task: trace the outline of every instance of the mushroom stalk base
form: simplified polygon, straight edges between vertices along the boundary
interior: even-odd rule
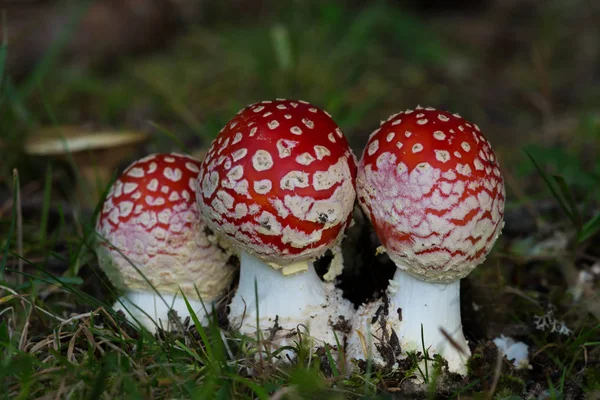
[[[449,371],[466,375],[466,362],[470,355],[470,351],[462,330],[460,307],[460,280],[449,283],[428,283],[413,276],[398,268],[388,288],[387,295],[387,316],[385,315],[386,303],[382,300],[360,307],[353,323],[353,335],[349,341],[348,350],[348,357],[366,360],[365,351],[370,352],[376,364],[389,364],[405,356],[407,351],[417,351],[423,353],[423,342],[430,357],[437,353],[447,360]],[[445,336],[442,330],[451,338],[454,344]]]
[[[353,307],[350,302],[342,298],[340,292],[332,284],[323,282],[316,273],[312,261],[307,261],[307,271],[285,276],[279,271],[246,252],[242,251],[240,257],[240,278],[237,291],[230,305],[229,319],[232,327],[249,336],[256,336],[258,319],[258,328],[262,331],[262,339],[269,342],[275,347],[291,345],[298,341],[297,332],[308,332],[321,347],[324,342],[334,346],[336,343],[332,325],[344,319],[348,320],[353,312]],[[340,342],[343,342],[343,333],[336,332]]]
[[[466,360],[471,354],[465,338],[463,334],[460,309],[460,279],[449,283],[427,283],[399,269],[395,273],[391,289],[397,291],[389,302],[396,307],[389,312],[396,312],[398,308],[402,310],[402,322],[398,334],[401,343],[406,350],[417,350],[423,352],[422,338],[429,355],[440,354],[448,361],[449,369],[454,372],[466,373]],[[454,341],[455,346],[450,342],[442,330]],[[421,323],[424,329],[421,334]]]
[[[129,321],[153,333],[157,332],[159,327],[165,330],[179,330],[179,324],[173,320],[169,321],[169,311],[174,310],[182,323],[190,315],[182,294],[175,295],[162,294],[162,298],[153,292],[129,291],[120,297],[113,307],[114,311],[123,311]],[[196,316],[202,325],[208,325],[208,318],[207,311],[210,314],[214,305],[214,301],[206,301],[203,306],[201,301],[187,297],[187,299]]]

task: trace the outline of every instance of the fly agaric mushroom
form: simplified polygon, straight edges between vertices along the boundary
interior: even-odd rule
[[[398,268],[383,300],[360,307],[353,322],[353,335],[349,340],[348,357],[363,359],[371,353],[375,362],[380,364],[394,362],[403,350],[423,351],[421,329],[422,324],[424,343],[429,354],[439,354],[447,360],[450,371],[465,374],[470,351],[462,331],[460,311],[460,279],[468,275],[478,264],[482,263],[502,230],[505,194],[502,175],[489,143],[480,132],[478,126],[463,119],[459,115],[433,109],[417,107],[391,116],[370,137],[358,167],[357,194],[360,203],[372,222],[386,252]],[[374,343],[377,351],[369,348],[369,343]]]
[[[185,295],[200,320],[206,322],[205,307],[209,313],[214,302],[232,281],[234,269],[228,262],[229,255],[208,236],[206,226],[198,210],[196,201],[197,176],[201,162],[188,156],[176,154],[154,154],[137,161],[130,165],[112,186],[105,200],[97,222],[96,230],[100,236],[97,246],[99,263],[115,286],[125,292],[115,305],[116,310],[122,309],[130,319],[138,320],[142,326],[152,331],[162,323],[165,328],[169,320],[168,314],[171,307],[181,319],[190,316],[181,292]]]
[[[241,110],[221,131],[212,144],[202,164],[197,195],[201,211],[211,229],[231,241],[240,253],[240,278],[237,291],[231,303],[229,317],[233,326],[239,326],[242,333],[256,334],[257,312],[259,316],[259,329],[270,331],[262,337],[271,337],[273,346],[286,345],[286,338],[293,337],[299,325],[309,326],[310,335],[318,341],[336,345],[332,325],[350,317],[354,310],[350,302],[344,299],[332,283],[323,283],[314,270],[313,261],[340,242],[350,222],[355,195],[354,185],[356,174],[355,159],[341,130],[327,113],[303,101],[275,100],[253,104]],[[257,286],[258,308],[255,292],[255,281]]]

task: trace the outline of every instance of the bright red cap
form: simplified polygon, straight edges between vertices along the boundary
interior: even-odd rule
[[[383,244],[393,261],[402,269],[427,281],[447,282],[464,277],[483,261],[502,230],[505,194],[502,175],[489,143],[480,132],[478,126],[470,123],[458,115],[429,108],[418,107],[392,116],[372,133],[363,154],[357,178],[357,193],[362,206],[370,218]]]
[[[201,184],[197,195],[202,213],[213,230],[223,233],[237,245],[265,261],[283,265],[320,256],[330,246],[339,241],[350,220],[355,194],[354,185],[356,173],[355,161],[345,137],[340,129],[327,113],[303,101],[276,100],[257,103],[244,108],[225,126],[212,144],[203,163],[199,177]]]
[[[179,286],[186,295],[196,297],[195,284],[205,300],[216,297],[228,283],[233,271],[226,263],[229,256],[209,242],[204,231],[206,226],[198,210],[196,202],[197,175],[200,169],[200,161],[187,156],[176,154],[154,154],[132,163],[115,182],[107,196],[97,222],[96,231],[113,246],[108,245],[104,240],[99,240],[98,251],[102,266],[117,285],[132,289],[148,288],[147,280],[131,265],[132,261],[160,292],[176,293]],[[119,250],[127,259],[120,255]]]

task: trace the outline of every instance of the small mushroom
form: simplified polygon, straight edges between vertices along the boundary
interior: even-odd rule
[[[109,182],[115,169],[124,161],[128,159],[135,150],[148,139],[148,135],[142,132],[126,131],[117,132],[107,131],[85,131],[82,127],[68,126],[44,129],[29,138],[25,144],[25,152],[30,155],[47,157],[68,163],[72,159],[85,184],[78,188],[78,198],[93,208],[96,204]]]
[[[231,283],[235,268],[227,262],[231,255],[216,244],[198,210],[196,201],[197,176],[201,162],[188,156],[176,154],[154,154],[137,161],[130,165],[111,187],[98,218],[96,230],[98,234],[97,251],[100,265],[117,288],[125,292],[113,308],[123,310],[130,319],[136,320],[148,330],[155,331],[158,326],[167,327],[169,309],[173,309],[181,319],[190,315],[182,295],[185,295],[200,320],[207,323],[207,314],[220,296]]]
[[[353,322],[353,334],[349,341],[347,356],[364,360],[370,353],[377,364],[393,361],[410,350],[442,355],[447,360],[450,371],[465,374],[470,351],[462,330],[460,310],[460,279],[466,276],[485,259],[501,232],[503,225],[505,193],[502,174],[489,143],[479,131],[479,127],[454,114],[429,108],[418,108],[393,115],[372,133],[359,163],[357,181],[357,195],[364,210],[369,217],[387,253],[398,268],[383,300],[360,307]]]
[[[294,344],[299,325],[308,328],[317,345],[328,344],[335,347],[334,326],[353,315],[354,307],[331,282],[324,283],[315,272],[313,261],[340,243],[350,222],[355,196],[354,184],[356,174],[355,159],[341,130],[327,113],[303,101],[276,100],[257,103],[242,109],[223,129],[212,144],[202,164],[197,195],[200,209],[210,228],[230,241],[240,253],[241,270],[238,288],[230,306],[229,320],[243,333],[255,336],[257,329],[264,331],[262,336],[275,347]],[[344,332],[337,332],[338,338],[343,342]]]

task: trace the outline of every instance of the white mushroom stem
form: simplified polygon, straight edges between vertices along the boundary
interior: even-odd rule
[[[439,354],[448,360],[449,371],[466,374],[466,361],[471,354],[462,330],[460,306],[460,279],[449,283],[431,283],[421,280],[398,268],[388,290],[390,297],[389,313],[395,313],[401,308],[402,318],[399,327],[395,328],[403,351],[417,350],[423,352],[422,338],[429,355]],[[442,330],[451,338],[452,342],[445,336]],[[423,336],[421,332],[421,324],[423,328]]]
[[[286,334],[304,324],[309,331],[311,336],[318,341],[323,341],[335,346],[333,330],[329,323],[337,321],[340,315],[349,319],[352,307],[349,302],[338,297],[338,292],[332,285],[322,282],[316,273],[312,261],[307,261],[307,270],[287,276],[243,250],[240,255],[240,278],[237,291],[230,305],[229,319],[233,327],[248,335],[256,334],[257,323],[257,304],[259,320],[258,324],[261,331],[273,329],[276,321]],[[298,338],[292,337],[288,344],[292,344]],[[263,335],[263,340],[270,338]],[[301,333],[307,331],[300,328]],[[339,340],[343,340],[338,332]],[[258,294],[258,302],[255,295]]]
[[[371,357],[376,365],[390,365],[396,361],[388,358],[393,352],[397,358],[403,358],[410,351],[424,352],[423,344],[430,358],[435,354],[441,355],[448,363],[449,371],[464,375],[467,371],[465,362],[471,354],[462,331],[460,308],[460,280],[449,283],[428,283],[413,276],[398,267],[387,291],[388,297],[387,315],[385,315],[385,305],[382,300],[363,305],[359,308],[353,321],[351,335],[348,340],[347,355],[348,359],[364,360]],[[442,329],[451,338],[452,342],[442,333]],[[384,355],[378,351],[383,348],[387,349]],[[394,332],[398,340],[393,339]]]
[[[153,292],[128,291],[117,300],[113,307],[115,311],[122,310],[128,319],[155,334],[160,327],[166,330],[173,329],[178,329],[178,324],[173,322],[169,322],[169,310],[174,310],[182,323],[186,318],[191,316],[183,297],[180,293],[176,296],[164,294],[160,296]],[[214,301],[201,303],[201,301],[187,297],[187,299],[196,316],[202,325],[208,325],[208,319],[207,312],[210,314],[214,305]]]

